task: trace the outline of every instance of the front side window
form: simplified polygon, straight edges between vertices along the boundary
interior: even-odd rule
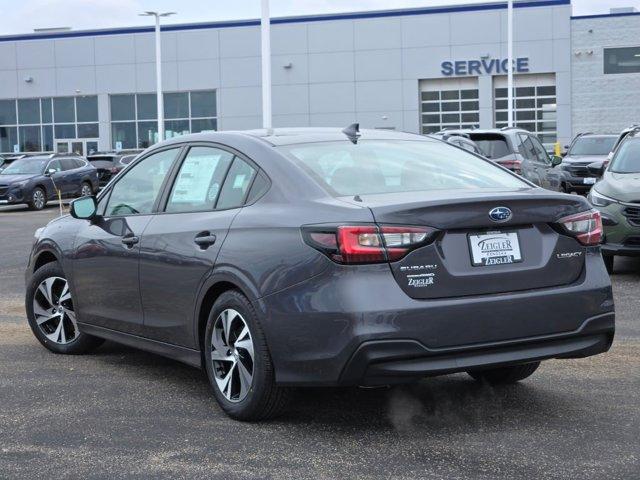
[[[455,189],[469,190],[499,188],[525,188],[529,186],[517,177],[474,155],[441,142],[431,141],[400,141],[362,140],[355,144],[347,141],[316,143],[279,147],[283,151],[289,154],[321,184],[339,196],[348,195]]]
[[[13,175],[36,174],[42,174],[49,161],[48,159],[40,159],[29,158],[25,159],[20,159],[13,162],[7,167],[0,172],[0,175]]]
[[[537,138],[533,136],[529,136],[533,146],[535,154],[539,162],[544,163],[550,163],[549,157],[546,151],[540,142]]]
[[[153,154],[146,158],[126,172],[112,188],[105,211],[105,216],[113,216],[151,213],[154,205],[166,176],[180,149],[174,148]]]
[[[616,154],[612,160],[609,170],[614,173],[640,173],[640,140],[636,139],[631,139],[621,144]]]
[[[166,212],[182,212],[209,211],[214,209],[221,185],[233,159],[233,155],[226,151],[210,147],[193,147],[189,151],[174,182],[166,208]]]

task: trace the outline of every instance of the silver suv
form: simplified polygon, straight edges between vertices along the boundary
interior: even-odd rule
[[[562,174],[556,167],[563,160],[559,157],[550,157],[535,134],[519,128],[507,127],[499,129],[489,129],[455,130],[456,133],[463,134],[476,143],[484,156],[522,176],[537,185],[555,191],[560,191]],[[445,133],[452,134],[453,130]]]

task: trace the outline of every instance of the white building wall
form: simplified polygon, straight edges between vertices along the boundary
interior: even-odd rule
[[[359,121],[363,127],[388,128],[418,132],[420,121],[419,80],[444,78],[441,72],[441,61],[477,59],[487,54],[495,58],[506,58],[506,7],[501,9],[299,22],[272,25],[273,114],[275,126],[337,126]],[[0,98],[14,98],[95,94],[99,95],[101,148],[110,147],[108,94],[154,92],[155,82],[153,33],[105,33],[90,36],[56,39],[0,41]],[[242,129],[259,127],[261,123],[260,50],[259,30],[257,26],[190,28],[162,32],[163,84],[165,91],[217,89],[218,129]],[[570,5],[515,8],[515,56],[528,56],[531,73],[555,73],[557,79],[559,138],[567,141],[571,136],[570,27]],[[493,119],[490,80],[481,77],[482,126],[490,126]],[[34,79],[29,84],[23,80],[28,76]]]
[[[603,52],[606,47],[640,46],[640,14],[626,16],[609,16],[597,18],[575,18],[572,22],[572,46],[571,50],[572,76],[572,114],[573,132],[618,133],[624,128],[632,124],[640,123],[640,104],[634,98],[634,93],[640,89],[640,73],[604,74],[604,63]]]

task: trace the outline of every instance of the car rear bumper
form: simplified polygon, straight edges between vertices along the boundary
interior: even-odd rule
[[[498,294],[416,301],[405,294],[394,279],[387,265],[365,265],[349,271],[350,267],[333,265],[316,277],[260,299],[256,303],[275,367],[277,383],[285,385],[376,385],[406,381],[410,378],[449,373],[496,365],[525,363],[542,359],[588,356],[607,351],[614,336],[614,307],[610,282],[598,248],[590,248],[585,256],[585,268],[579,279],[571,285]]]
[[[640,245],[631,246],[622,244],[610,243],[606,243],[601,246],[603,255],[614,255],[625,256],[640,256]],[[640,235],[638,238],[640,239]]]
[[[363,343],[350,359],[340,377],[340,383],[370,386],[402,383],[417,377],[433,376],[486,368],[492,368],[557,358],[581,358],[609,351],[614,335],[614,314],[611,313],[588,319],[578,331],[565,334],[495,344],[481,345],[460,349],[431,350],[418,342],[406,340],[390,341],[372,341]]]

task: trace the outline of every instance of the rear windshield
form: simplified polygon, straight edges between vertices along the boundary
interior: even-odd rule
[[[484,134],[470,134],[470,138],[474,141],[483,154],[488,158],[497,159],[511,154],[507,141],[504,136],[500,135]]]
[[[513,175],[487,161],[445,143],[433,141],[401,141],[361,140],[355,145],[348,141],[304,144],[279,147],[283,151],[289,154],[320,183],[339,196],[365,194],[454,189],[468,189],[521,188],[529,186]]]
[[[111,162],[113,163],[117,157],[109,156],[91,156],[86,159],[91,163],[96,162]]]
[[[616,141],[617,137],[581,137],[576,140],[571,147],[567,155],[608,155],[611,151]]]
[[[631,139],[623,143],[619,148],[610,165],[609,170],[615,173],[640,173],[640,139]]]

